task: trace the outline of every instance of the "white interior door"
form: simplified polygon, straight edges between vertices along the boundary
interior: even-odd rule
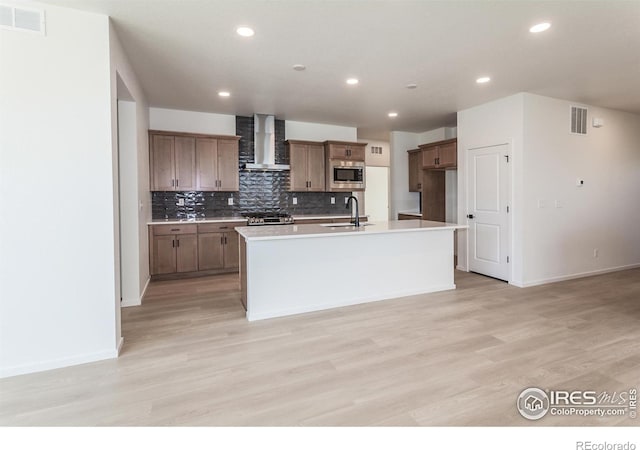
[[[471,149],[467,154],[468,182],[468,212],[467,219],[469,226],[469,270],[506,281],[510,281],[509,258],[509,195],[508,144]]]
[[[366,179],[365,198],[364,204],[365,206],[365,212],[369,217],[370,221],[389,221],[389,167],[381,167],[367,166],[365,178]]]

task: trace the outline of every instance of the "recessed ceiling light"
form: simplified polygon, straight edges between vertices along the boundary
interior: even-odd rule
[[[357,85],[359,82],[360,81],[356,78],[350,78],[346,80],[346,83],[350,85]]]
[[[394,118],[398,116],[398,113],[396,112],[389,112],[387,117]]]
[[[236,29],[237,34],[244,37],[250,37],[254,35],[255,33],[253,29],[249,27],[243,26],[241,26]]]
[[[230,92],[226,91],[219,91],[218,94],[220,97],[228,97],[230,96]]]
[[[304,71],[306,68],[306,66],[302,64],[296,64],[292,66],[293,69],[297,71]]]
[[[490,81],[490,77],[484,76],[486,77],[481,77],[476,80],[476,83],[481,84],[488,83]]]
[[[406,87],[408,89],[415,89],[417,88],[417,84],[413,83],[409,83],[411,84],[407,84]]]
[[[551,26],[551,24],[547,22],[543,22],[535,25],[528,30],[532,33],[537,33],[542,32],[548,30]]]

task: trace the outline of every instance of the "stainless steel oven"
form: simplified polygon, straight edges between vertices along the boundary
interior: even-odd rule
[[[346,191],[357,190],[363,190],[365,187],[365,163],[361,161],[329,160],[329,190],[342,190]]]

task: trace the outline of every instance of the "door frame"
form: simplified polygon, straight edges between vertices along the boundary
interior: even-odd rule
[[[470,185],[469,180],[471,168],[469,162],[471,150],[507,145],[507,154],[509,158],[506,174],[507,180],[507,201],[510,209],[507,220],[507,247],[506,251],[510,259],[508,266],[507,277],[506,283],[512,284],[513,279],[514,263],[513,250],[515,247],[513,230],[515,225],[514,202],[514,191],[513,178],[514,168],[513,149],[514,147],[512,139],[497,140],[487,143],[471,145],[465,148],[464,155],[465,172],[464,176],[465,192],[465,208],[464,215],[465,223],[469,226],[469,219],[466,217],[469,213],[470,197]],[[468,233],[466,240],[466,255],[467,253],[466,271],[470,273],[470,262],[471,258],[470,247],[470,233]]]

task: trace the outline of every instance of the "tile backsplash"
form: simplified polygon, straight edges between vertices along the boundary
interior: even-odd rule
[[[239,192],[152,192],[152,219],[176,219],[242,216],[257,212],[284,212],[296,215],[329,214],[346,214],[345,199],[351,193],[300,192],[296,193],[288,192],[290,171],[249,172],[240,171],[239,182]],[[240,136],[238,171],[242,164],[253,161],[253,117],[236,116],[236,135]],[[289,159],[285,145],[285,125],[283,120],[275,120],[276,164],[289,164]],[[292,204],[295,196],[298,205]],[[331,198],[335,198],[335,204],[331,204]],[[233,205],[228,204],[231,197]],[[182,199],[183,205],[177,205]]]

